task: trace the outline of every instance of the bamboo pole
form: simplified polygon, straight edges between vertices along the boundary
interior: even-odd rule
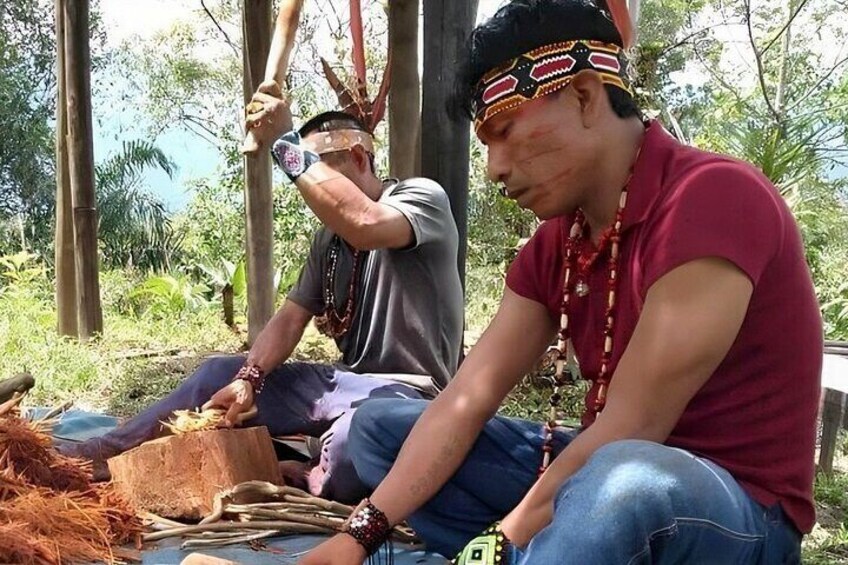
[[[390,173],[392,177],[403,179],[418,175],[420,166],[420,142],[420,81],[418,60],[419,14],[419,0],[394,0],[388,4],[389,18],[389,42],[391,55],[391,71],[392,83],[389,95],[389,105]]]
[[[103,322],[99,289],[97,227],[97,216],[94,177],[92,116],[91,111],[89,27],[89,0],[75,0],[64,4],[65,24],[65,66],[66,74],[69,166],[73,207],[74,239],[78,306],[79,312],[79,337],[85,341],[103,330]]]
[[[275,290],[273,283],[273,215],[272,174],[270,156],[267,150],[245,155],[245,194],[247,235],[246,239],[247,251],[248,343],[252,344],[274,313]],[[245,106],[264,78],[266,59],[270,49],[272,24],[272,0],[243,0],[243,60],[244,64],[243,87]]]
[[[57,58],[56,151],[56,219],[54,251],[57,319],[57,331],[61,335],[78,337],[78,322],[73,217],[67,142],[68,127],[67,114],[65,56],[65,29],[64,8],[65,0],[55,0],[55,7]]]

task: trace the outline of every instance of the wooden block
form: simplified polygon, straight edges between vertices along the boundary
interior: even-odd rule
[[[109,459],[108,464],[115,485],[135,506],[137,510],[150,512],[164,517],[192,520],[198,520],[211,512],[214,496],[221,491],[250,480],[266,481],[281,484],[278,464],[270,436],[265,426],[239,429],[206,431],[162,438],[148,442],[119,456]]]
[[[241,565],[240,563],[215,557],[199,553],[192,553],[183,560],[179,565]]]

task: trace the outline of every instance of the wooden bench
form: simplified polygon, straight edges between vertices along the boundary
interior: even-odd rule
[[[818,466],[821,471],[827,474],[832,474],[834,456],[837,448],[838,433],[840,428],[848,429],[848,411],[846,407],[848,403],[848,342],[826,342],[824,352],[824,359],[822,373],[822,383],[823,399],[821,411],[821,439]]]

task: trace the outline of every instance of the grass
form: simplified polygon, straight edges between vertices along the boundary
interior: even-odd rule
[[[105,323],[105,336],[85,344],[57,336],[52,290],[44,276],[34,276],[24,283],[0,287],[0,379],[26,369],[36,377],[37,386],[29,403],[52,406],[71,399],[80,408],[105,411],[120,416],[130,416],[170,392],[212,352],[237,352],[243,349],[246,335],[224,326],[218,303],[213,301],[189,307],[181,311],[153,314],[136,308],[128,297],[136,281],[121,273],[104,273],[101,277]],[[813,533],[805,538],[803,561],[813,565],[848,563],[848,438],[843,436],[840,444],[842,456],[833,477],[817,476],[815,491],[819,521]],[[494,314],[503,284],[503,277],[490,268],[469,271],[468,290],[469,295],[467,345],[474,342]],[[546,417],[549,385],[542,373],[527,378],[510,394],[501,411],[506,415],[541,421]],[[336,360],[335,346],[311,327],[294,354],[295,359],[328,362]],[[580,414],[585,383],[564,389],[562,418],[574,423]]]

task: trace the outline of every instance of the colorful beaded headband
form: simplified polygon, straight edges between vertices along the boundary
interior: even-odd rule
[[[547,45],[528,52],[489,72],[481,79],[474,97],[475,130],[479,130],[484,123],[500,112],[514,108],[525,102],[545,96],[567,86],[578,71],[589,69],[598,72],[603,83],[613,85],[633,95],[628,74],[628,60],[622,49],[617,45],[587,40],[576,40]]]
[[[320,132],[307,135],[302,142],[303,147],[319,155],[321,155],[332,152],[348,150],[352,148],[356,145],[360,145],[369,153],[374,153],[374,146],[372,136],[366,132],[353,129],[343,129],[326,132]]]

